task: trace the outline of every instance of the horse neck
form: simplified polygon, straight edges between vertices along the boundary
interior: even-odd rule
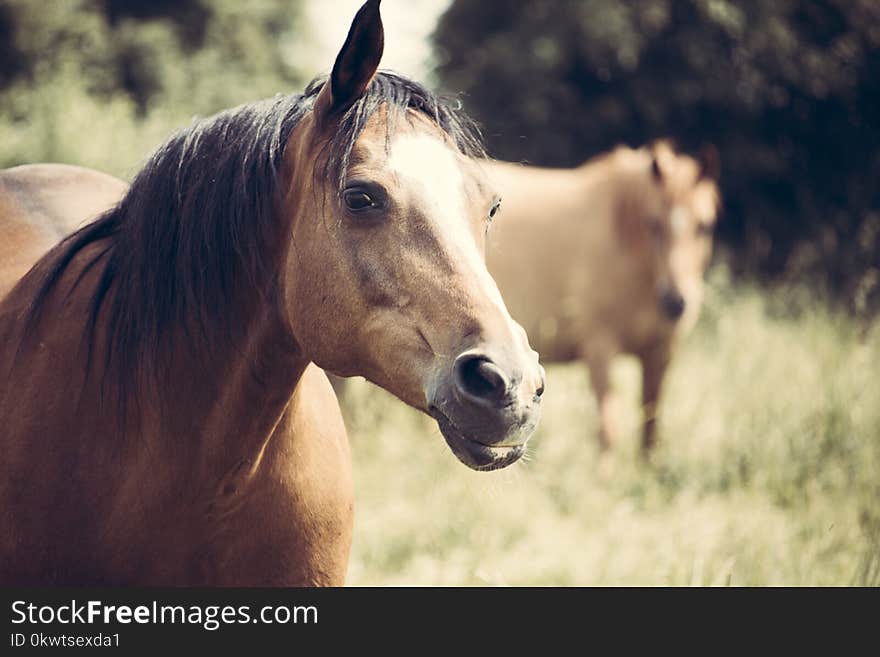
[[[605,186],[619,184],[621,180],[628,177],[628,173],[643,167],[647,167],[650,161],[645,159],[644,155],[639,151],[625,147],[620,147],[608,152],[600,154],[584,162],[576,168],[583,184],[591,186]]]
[[[180,413],[189,413],[198,438],[194,445],[193,459],[205,475],[215,478],[245,462],[255,469],[266,451],[301,379],[308,362],[287,332],[272,308],[264,307],[244,326],[234,334],[223,357],[212,362],[202,373],[200,390],[187,402],[186,395],[171,401]],[[183,368],[177,368],[183,378],[173,377],[177,381],[188,381],[183,370],[189,366],[182,362]]]
[[[132,442],[172,453],[191,476],[215,480],[240,463],[258,464],[300,381],[308,362],[292,336],[271,295],[259,295],[248,289],[233,291],[232,301],[224,311],[230,321],[203,326],[195,318],[171,326],[146,374],[135,379],[135,385],[128,390],[122,408],[128,433],[137,434]],[[123,389],[130,374],[120,370],[112,363],[95,379],[105,389]],[[98,327],[97,354],[106,342],[106,327]],[[273,289],[272,281],[260,281],[262,289]]]
[[[590,160],[578,167],[584,192],[593,202],[608,203],[608,217],[612,218],[621,211],[623,205],[631,203],[634,195],[644,194],[644,186],[649,182],[646,173],[650,160],[646,160],[641,152],[625,148],[620,148]]]

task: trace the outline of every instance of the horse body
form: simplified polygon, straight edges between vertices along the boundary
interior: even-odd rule
[[[584,361],[588,366],[601,411],[600,446],[608,447],[616,434],[615,401],[608,374],[611,358],[622,353],[637,355],[643,365],[643,399],[646,417],[642,442],[646,448],[654,443],[654,415],[662,380],[674,344],[696,321],[702,299],[702,277],[711,253],[711,231],[717,210],[717,187],[695,160],[675,153],[663,142],[650,149],[620,148],[572,170],[554,170],[500,162],[490,163],[489,173],[503,197],[503,211],[488,248],[487,262],[514,317],[523,325],[545,362]]]
[[[628,263],[612,256],[609,246],[615,243],[614,224],[607,219],[614,216],[613,199],[600,176],[591,175],[593,171],[557,171],[498,162],[492,164],[491,172],[502,192],[502,212],[491,236],[488,258],[489,265],[509,305],[546,362],[563,362],[577,357],[585,340],[604,330],[613,332],[633,347],[644,340],[644,330],[632,311],[646,305],[652,311],[656,304],[641,304],[647,293]],[[620,298],[633,299],[632,307],[621,308]]]
[[[474,469],[502,468],[520,457],[537,418],[544,376],[521,328],[511,320],[479,253],[491,196],[471,159],[474,138],[449,107],[414,82],[376,70],[384,41],[377,0],[369,0],[358,13],[328,81],[315,83],[302,95],[247,105],[194,124],[159,149],[115,207],[53,248],[0,303],[0,580],[5,584],[239,584],[303,585],[343,583],[351,540],[353,499],[349,449],[337,401],[321,367],[342,375],[362,375],[435,418],[454,455]],[[414,151],[434,153],[425,170],[411,168]]]
[[[126,183],[105,174],[75,166],[52,164],[23,165],[0,172],[0,247],[0,299],[4,296],[29,268],[54,245],[85,221],[108,209],[122,197],[127,187]]]

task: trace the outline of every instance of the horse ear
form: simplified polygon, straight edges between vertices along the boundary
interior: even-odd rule
[[[654,178],[658,181],[662,179],[663,175],[657,155],[655,152],[652,152],[651,169],[652,174]]]
[[[707,144],[702,147],[699,157],[700,171],[700,177],[718,181],[720,177],[721,170],[720,155],[718,150],[713,144]]]
[[[368,0],[360,9],[354,18],[347,37],[336,59],[329,81],[324,86],[316,100],[316,110],[323,115],[338,115],[345,111],[361,97],[374,77],[383,53],[384,45],[384,31],[379,10],[380,0]]]
[[[660,161],[661,157],[659,152],[663,147],[665,142],[662,140],[656,140],[648,145],[648,151],[651,157],[651,163],[650,168],[652,177],[658,182],[662,180],[663,174]]]

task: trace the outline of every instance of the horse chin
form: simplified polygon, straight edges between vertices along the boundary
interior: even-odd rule
[[[479,471],[489,471],[504,468],[516,462],[525,452],[525,444],[510,446],[491,446],[467,437],[444,415],[435,409],[431,414],[437,422],[443,436],[454,455],[464,464],[470,468]]]

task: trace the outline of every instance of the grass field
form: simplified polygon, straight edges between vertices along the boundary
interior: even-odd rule
[[[550,366],[542,422],[525,460],[496,473],[473,473],[454,458],[431,420],[407,408],[385,392],[358,381],[349,387],[345,408],[355,463],[356,522],[348,584],[362,585],[880,585],[880,327],[868,328],[799,299],[800,312],[791,312],[787,299],[716,283],[710,290],[702,319],[681,348],[668,377],[661,417],[662,443],[650,465],[638,459],[638,367],[623,359],[613,373],[622,393],[624,437],[611,457],[601,459],[595,444],[596,414],[584,369],[577,365]]]

